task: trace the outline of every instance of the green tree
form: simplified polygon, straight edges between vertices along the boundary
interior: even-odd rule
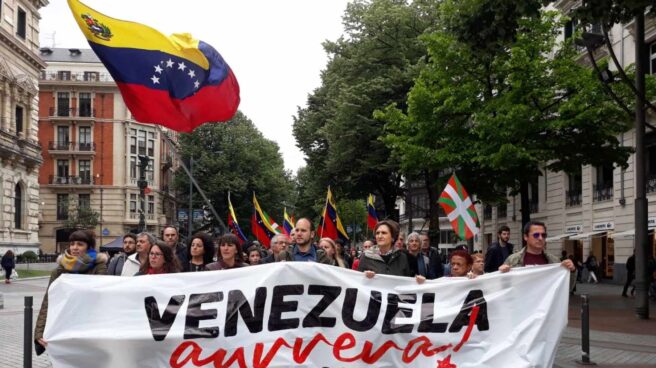
[[[517,15],[517,29],[506,30],[514,35],[508,38],[499,37],[496,41],[498,47],[476,48],[480,41],[463,37],[459,30],[446,28],[424,37],[431,60],[422,71],[408,98],[408,114],[393,106],[377,116],[388,121],[386,142],[401,159],[404,170],[411,172],[425,170],[435,179],[448,177],[455,170],[466,187],[484,201],[500,201],[509,189],[522,195],[522,224],[530,220],[528,186],[540,173],[539,168],[545,164],[547,170],[572,172],[587,164],[596,165],[609,162],[624,166],[631,149],[622,147],[616,136],[630,127],[624,112],[607,97],[592,70],[576,62],[578,51],[569,43],[557,44],[556,39],[561,25],[555,13],[542,11],[538,17]],[[441,14],[445,24],[451,24],[450,18],[462,16],[458,1],[448,1]],[[497,1],[464,1],[465,4]],[[431,206],[438,206],[431,197]]]
[[[390,150],[379,138],[384,134],[383,123],[373,118],[373,112],[391,103],[404,106],[407,93],[411,87],[425,51],[418,38],[428,28],[434,25],[434,9],[438,1],[423,0],[411,2],[396,0],[357,0],[348,5],[343,18],[346,35],[333,42],[324,42],[324,47],[330,58],[326,70],[322,72],[322,85],[309,96],[307,107],[299,110],[295,118],[294,131],[298,146],[307,156],[307,173],[313,173],[308,178],[321,184],[324,189],[329,185],[349,198],[366,198],[368,193],[375,193],[382,199],[388,216],[394,216],[395,200],[402,192],[398,160],[390,154]]]
[[[226,222],[228,210],[227,196],[229,192],[240,225],[246,234],[250,234],[250,217],[253,211],[252,192],[256,193],[260,206],[282,225],[283,207],[294,202],[294,187],[291,173],[284,169],[284,163],[277,143],[263,137],[261,133],[245,115],[239,112],[232,120],[226,123],[206,124],[196,129],[193,133],[181,135],[179,142],[182,159],[186,162],[193,156],[193,176],[204,191],[219,215]],[[180,168],[176,173],[174,185],[181,194],[183,207],[188,203],[189,178]],[[195,204],[193,208],[199,208],[203,205],[199,194],[193,196]]]
[[[75,229],[92,229],[98,225],[100,216],[99,213],[88,206],[80,206],[78,202],[72,200],[68,205],[68,216],[64,223],[64,228]]]

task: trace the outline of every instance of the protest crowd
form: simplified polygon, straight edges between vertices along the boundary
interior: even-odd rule
[[[451,250],[448,255],[441,254],[436,247],[431,246],[428,235],[415,232],[406,235],[400,232],[398,223],[392,220],[381,220],[374,226],[374,240],[367,240],[359,247],[349,247],[340,239],[323,238],[317,239],[313,222],[306,218],[300,218],[288,235],[280,233],[271,238],[270,246],[267,250],[256,241],[241,241],[238,236],[228,233],[214,239],[206,233],[196,233],[185,244],[181,244],[179,231],[173,226],[165,227],[159,239],[151,233],[127,234],[123,236],[123,251],[110,258],[108,254],[96,251],[95,233],[88,230],[77,230],[70,235],[68,249],[57,259],[57,268],[51,273],[50,284],[63,273],[102,275],[126,277],[184,272],[201,272],[246,267],[262,267],[275,262],[312,262],[361,271],[364,277],[372,278],[379,274],[412,277],[420,284],[426,280],[444,277],[461,277],[474,278],[487,272],[499,271],[507,272],[513,267],[558,263],[573,272],[570,280],[575,281],[576,268],[570,259],[561,260],[545,251],[546,241],[546,226],[539,222],[530,222],[525,226],[523,236],[527,245],[513,254],[513,245],[508,243],[509,229],[502,227],[499,232],[499,241],[491,245],[485,256],[479,252],[470,254],[464,245]],[[34,338],[37,353],[42,353],[47,348],[47,341],[43,339],[48,306],[48,293],[46,293],[37,319]]]

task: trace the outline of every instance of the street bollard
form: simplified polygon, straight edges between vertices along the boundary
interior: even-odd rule
[[[0,293],[0,309],[3,309],[4,307],[4,294],[2,293]]]
[[[578,364],[585,365],[593,365],[597,364],[590,360],[590,352],[589,319],[589,299],[588,295],[581,295],[582,300],[581,311],[581,321],[582,343],[581,342],[582,350],[582,357],[580,361],[577,361]]]
[[[32,337],[33,301],[33,296],[26,296],[24,300],[25,307],[24,312],[24,345],[23,349],[24,359],[24,368],[32,368]]]

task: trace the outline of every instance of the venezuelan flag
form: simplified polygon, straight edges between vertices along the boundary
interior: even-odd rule
[[[219,53],[209,44],[192,38],[190,34],[174,34],[168,37],[145,25],[111,18],[88,7],[77,0],[67,1],[80,28],[86,37],[91,47],[103,63],[116,82],[127,106],[137,121],[162,125],[177,131],[189,132],[203,123],[230,120],[236,112],[240,101],[238,83],[231,69]]]
[[[244,243],[247,239],[247,238],[242,231],[238,223],[230,198],[230,193],[228,193],[228,203],[229,207],[228,222],[228,226],[231,232],[238,237],[240,245]]]
[[[336,203],[329,186],[328,190],[326,202],[319,226],[319,237],[328,237],[334,240],[338,238],[348,242],[348,236],[342,224],[337,212]]]
[[[368,227],[373,231],[375,227],[379,220],[378,217],[377,212],[375,208],[374,202],[374,198],[372,194],[369,194],[367,202],[367,210],[368,214],[367,223]]]
[[[253,193],[253,199],[254,211],[251,220],[251,226],[253,234],[261,244],[267,248],[269,248],[271,238],[275,235],[281,232],[276,222],[265,212],[261,208],[256,198],[255,193]]]
[[[286,208],[284,208],[283,230],[283,233],[289,236],[290,236],[291,232],[295,225],[293,218],[289,217],[289,216],[286,211]]]

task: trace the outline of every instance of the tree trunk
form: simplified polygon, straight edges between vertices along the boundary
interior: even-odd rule
[[[520,236],[522,240],[522,245],[525,246],[525,242],[523,239],[523,229],[524,225],[530,221],[530,217],[531,211],[530,207],[529,190],[529,181],[523,178],[520,182],[520,196],[521,210],[520,208],[521,215],[521,219]]]
[[[441,193],[438,188],[439,174],[435,171],[425,171],[425,186],[428,192],[429,204],[429,231],[428,233],[430,241],[430,245],[437,248],[440,240],[439,203],[438,205],[438,200]]]

